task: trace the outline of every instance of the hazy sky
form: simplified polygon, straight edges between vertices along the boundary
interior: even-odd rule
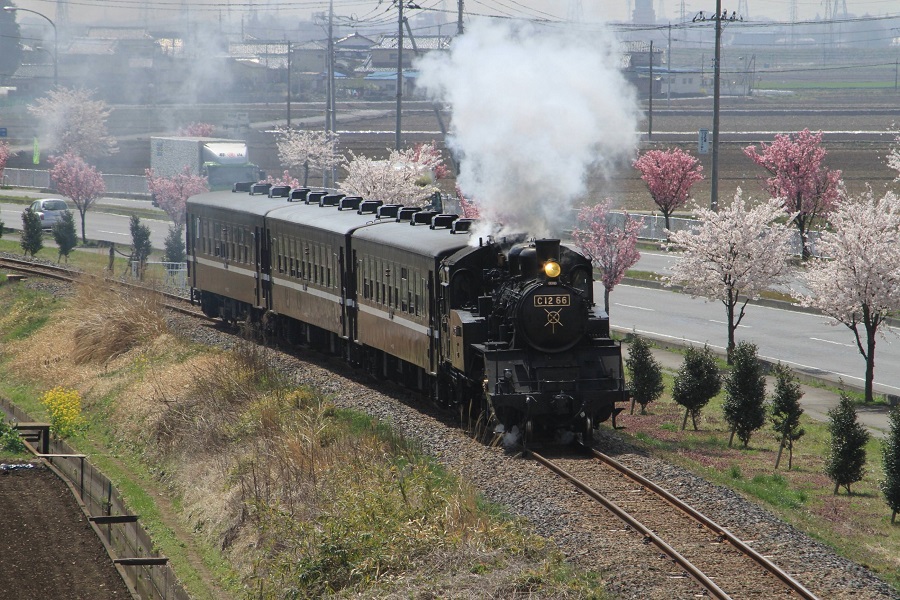
[[[118,22],[130,16],[136,18],[176,15],[187,5],[193,17],[216,22],[224,12],[239,20],[241,15],[255,8],[260,15],[267,13],[283,18],[306,18],[313,12],[327,10],[329,0],[147,0],[141,3],[130,0],[61,0],[67,2],[69,21],[98,24]],[[565,19],[574,0],[463,0],[467,14],[488,14],[539,19]],[[722,7],[730,11],[746,6],[750,19],[768,18],[787,21],[790,13],[788,0],[723,0]],[[335,14],[343,16],[354,16],[360,19],[383,19],[391,9],[392,0],[334,0]],[[588,20],[629,20],[628,7],[639,0],[581,0],[582,11]],[[829,4],[846,2],[848,12],[858,15],[900,14],[900,2],[896,0],[829,0]],[[677,21],[681,14],[682,0],[653,0],[654,9],[662,20]],[[813,19],[824,13],[825,0],[796,0],[799,20]],[[57,0],[18,0],[17,6],[41,12],[52,19],[56,18]],[[416,0],[417,4],[427,9],[445,9],[449,20],[454,20],[458,0]],[[702,10],[708,12],[715,9],[715,0],[684,0],[685,13],[693,15]],[[660,5],[664,10],[660,16]]]

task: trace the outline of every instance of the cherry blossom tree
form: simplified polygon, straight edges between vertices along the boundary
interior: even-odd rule
[[[700,222],[696,230],[671,233],[671,244],[684,251],[681,260],[676,262],[666,282],[670,285],[679,285],[692,296],[721,301],[726,309],[728,336],[728,364],[730,364],[735,344],[735,332],[745,315],[745,308],[749,300],[758,298],[762,292],[773,285],[784,281],[790,270],[790,243],[792,235],[787,226],[776,222],[783,210],[781,202],[775,199],[750,207],[744,201],[739,187],[731,205],[717,212],[697,207],[693,212]]]
[[[215,131],[215,125],[208,123],[199,123],[193,122],[179,129],[178,136],[197,137],[212,137]]]
[[[363,155],[357,156],[351,150],[350,157],[344,162],[348,175],[339,185],[340,190],[350,195],[355,195],[390,203],[425,206],[433,193],[440,190],[433,185],[435,169],[442,164],[440,154],[432,152],[430,143],[418,148],[414,148],[401,151],[392,151],[386,160],[374,160]]]
[[[3,179],[3,174],[5,167],[10,155],[10,149],[9,145],[5,142],[0,142],[0,183]]]
[[[57,87],[28,107],[29,111],[39,119],[41,130],[50,137],[49,145],[60,154],[73,153],[86,159],[96,158],[110,155],[117,151],[116,140],[108,134],[106,123],[111,111],[103,100],[93,100],[93,92],[81,89],[79,90]]]
[[[474,199],[466,198],[459,186],[456,186],[455,190],[460,209],[464,218],[476,219],[476,220],[480,218],[480,209],[477,203]]]
[[[686,205],[692,186],[703,178],[702,167],[697,159],[679,148],[668,150],[651,150],[646,152],[633,162],[633,166],[641,172],[641,178],[647,185],[653,200],[663,213],[665,220],[665,229],[670,230],[670,217],[674,211]]]
[[[68,152],[64,155],[51,157],[50,161],[53,166],[50,171],[50,177],[59,193],[71,199],[79,212],[81,219],[81,231],[82,243],[86,243],[85,226],[85,220],[86,214],[93,204],[106,190],[104,181],[100,172],[73,152]]]
[[[842,183],[840,170],[831,170],[822,165],[827,152],[821,145],[823,133],[811,133],[807,128],[794,135],[776,135],[772,145],[761,144],[759,152],[752,144],[744,149],[744,154],[772,175],[765,180],[764,186],[771,196],[782,201],[785,212],[793,216],[793,221],[800,234],[803,260],[810,258],[808,234],[817,219],[826,218],[836,205]]]
[[[636,245],[641,223],[625,213],[622,225],[616,223],[609,213],[610,200],[606,200],[593,206],[583,206],[578,214],[578,224],[572,234],[576,244],[601,272],[601,280],[604,286],[604,309],[609,315],[609,295],[624,276],[628,268],[634,265],[640,257]]]
[[[900,198],[890,191],[877,200],[872,191],[868,191],[859,196],[845,198],[831,215],[829,220],[831,227],[823,232],[819,245],[824,258],[811,261],[803,278],[809,293],[801,297],[801,304],[821,310],[834,324],[842,323],[853,332],[858,349],[865,361],[865,401],[872,402],[875,359],[876,339],[879,329],[890,313],[900,310]]]
[[[900,181],[900,135],[895,137],[895,138],[887,158],[887,166],[892,169],[898,172],[898,176],[894,180],[895,182]]]
[[[330,169],[341,164],[342,157],[335,152],[339,138],[337,132],[330,132],[311,130],[299,130],[288,128],[281,128],[275,131],[275,138],[279,159],[284,167],[288,169],[303,168],[303,183],[305,187],[308,183],[310,169]]]
[[[272,185],[273,186],[279,186],[286,185],[292,188],[300,187],[299,181],[291,175],[289,171],[285,170],[279,177],[268,176],[264,182]]]
[[[207,177],[193,174],[190,168],[186,166],[181,173],[170,177],[157,176],[152,169],[146,169],[145,173],[149,190],[154,196],[157,203],[170,217],[178,229],[185,224],[186,212],[186,202],[189,197],[209,191]]]

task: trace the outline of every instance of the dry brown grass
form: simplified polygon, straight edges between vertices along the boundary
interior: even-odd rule
[[[77,363],[107,361],[159,336],[167,330],[163,314],[162,298],[159,294],[137,289],[124,289],[112,286],[99,279],[87,279],[77,285],[74,301],[79,317],[79,322],[73,332],[74,345],[72,359]]]

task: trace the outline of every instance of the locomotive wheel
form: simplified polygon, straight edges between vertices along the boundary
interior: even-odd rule
[[[527,446],[528,443],[533,439],[534,433],[534,427],[533,422],[530,418],[524,423],[522,435],[522,440],[523,446]]]
[[[593,422],[590,416],[586,416],[583,420],[582,425],[582,440],[584,444],[590,444],[593,440]]]

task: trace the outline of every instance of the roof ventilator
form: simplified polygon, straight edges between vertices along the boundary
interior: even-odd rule
[[[255,182],[235,182],[232,187],[232,193],[243,192],[250,192],[252,187]]]
[[[376,219],[381,219],[385,218],[396,219],[402,206],[398,204],[385,204],[378,208],[376,215]]]
[[[358,214],[376,213],[378,208],[383,205],[383,202],[379,200],[364,200],[360,205],[358,210]]]
[[[411,221],[413,215],[418,212],[422,210],[420,207],[402,207],[399,211],[397,218],[397,222]]]
[[[362,197],[358,196],[346,196],[340,200],[338,210],[343,210],[347,209],[354,210],[358,210],[363,199]]]
[[[291,190],[290,186],[286,185],[275,185],[270,188],[268,193],[268,197],[273,198],[287,198]]]
[[[306,204],[314,204],[319,205],[321,198],[328,194],[328,192],[323,190],[318,190],[316,191],[310,191],[307,195],[305,200]]]
[[[452,214],[440,214],[433,217],[431,222],[430,229],[445,228],[450,228],[454,222],[459,218],[458,215]]]
[[[273,186],[269,183],[255,183],[251,185],[251,186],[249,191],[250,195],[261,194],[268,194],[269,189]]]
[[[290,202],[300,201],[305,202],[307,194],[310,192],[310,188],[302,187],[291,189],[288,197]]]
[[[344,194],[329,194],[324,196],[320,199],[319,206],[324,207],[335,207],[339,206],[340,201],[344,196]]]
[[[474,219],[466,218],[460,218],[452,222],[450,230],[451,234],[461,233],[469,231]]]
[[[414,214],[410,222],[410,225],[425,224],[430,224],[432,218],[439,214],[437,211],[427,211],[423,210]]]

